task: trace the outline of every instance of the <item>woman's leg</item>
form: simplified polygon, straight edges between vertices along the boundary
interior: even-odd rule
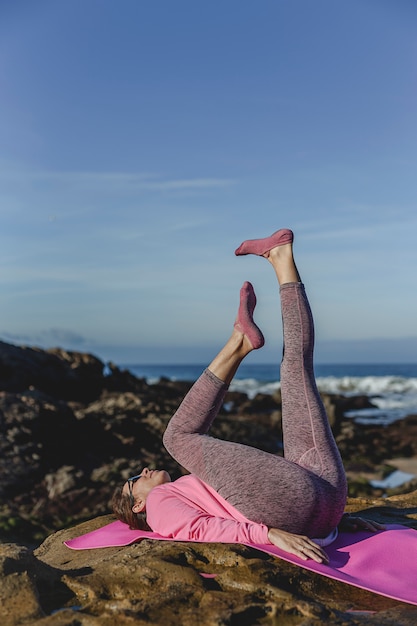
[[[238,313],[231,336],[225,345],[196,382],[185,397],[176,413],[172,417],[164,434],[163,443],[170,454],[174,458],[189,471],[196,474],[202,478],[206,478],[205,464],[202,447],[203,443],[201,436],[206,434],[220,409],[229,385],[233,378],[241,362],[247,354],[263,345],[264,339],[260,330],[253,321],[253,312],[256,305],[256,297],[251,283],[245,282],[240,292],[240,303]]]
[[[331,484],[345,491],[346,483],[344,468],[316,384],[313,365],[314,329],[313,318],[307,297],[293,257],[292,240],[265,251],[261,254],[272,264],[280,286],[284,341],[284,352],[281,368],[282,419],[285,458],[306,468],[325,479]],[[270,245],[275,243],[272,238]]]

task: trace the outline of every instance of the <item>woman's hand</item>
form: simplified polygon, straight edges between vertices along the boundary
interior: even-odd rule
[[[302,559],[305,560],[311,559],[319,563],[327,564],[330,560],[324,550],[308,537],[295,534],[274,528],[270,528],[268,532],[268,539],[272,544],[289,553],[293,554]]]
[[[342,519],[338,526],[341,531],[354,532],[360,530],[366,530],[371,532],[375,532],[386,529],[385,526],[374,521],[365,519],[358,516],[353,516],[345,514]]]

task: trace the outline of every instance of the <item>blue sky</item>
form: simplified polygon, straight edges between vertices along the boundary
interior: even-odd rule
[[[0,6],[0,260],[0,338],[13,343],[87,351],[119,363],[206,362],[228,337],[236,313],[241,283],[250,279],[258,295],[257,319],[267,339],[267,347],[250,357],[255,362],[274,362],[280,350],[281,321],[275,279],[267,261],[254,257],[235,258],[233,252],[243,239],[264,236],[283,226],[295,230],[297,259],[316,317],[318,362],[416,361],[417,347],[417,114],[417,4],[412,0],[258,0],[197,1],[85,0],[8,0]]]

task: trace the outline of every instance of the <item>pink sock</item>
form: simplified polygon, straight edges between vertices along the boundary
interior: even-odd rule
[[[292,231],[288,229],[281,229],[273,233],[270,237],[269,237],[244,241],[235,251],[235,255],[241,255],[254,254],[262,256],[268,252],[273,248],[279,246],[292,242],[294,237]]]
[[[256,304],[256,296],[252,284],[246,280],[240,291],[240,303],[236,321],[234,325],[235,328],[246,335],[254,349],[257,349],[263,346],[265,341],[262,332],[254,322],[253,319],[253,314]]]

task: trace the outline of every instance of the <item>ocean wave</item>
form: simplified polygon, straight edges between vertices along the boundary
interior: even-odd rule
[[[246,379],[234,379],[230,386],[230,390],[247,394],[250,399],[252,399],[259,393],[267,394],[272,395],[280,388],[280,382],[263,382],[258,380],[254,378],[248,378]]]
[[[359,377],[347,376],[339,377],[330,376],[317,378],[317,383],[320,393],[340,394],[346,396],[367,395],[375,407],[346,412],[346,417],[354,419],[357,423],[368,424],[377,424],[386,425],[412,414],[417,414],[417,378],[408,378],[396,376],[371,376]],[[251,400],[259,393],[269,394],[273,395],[280,387],[280,383],[263,382],[253,378],[248,378],[233,381],[230,387],[231,391],[246,393]]]
[[[417,378],[410,378],[395,376],[368,376],[362,377],[346,376],[340,377],[329,376],[325,377],[318,377],[316,380],[318,388],[322,393],[340,394],[350,396],[354,395],[381,396],[387,395],[399,397],[404,394],[417,395]],[[231,390],[244,392],[253,397],[257,393],[268,393],[272,394],[281,387],[279,382],[264,382],[255,378],[243,378],[241,379],[235,379],[231,384]]]
[[[336,377],[332,375],[327,377],[321,377],[317,378],[317,385],[320,391],[330,393],[340,393],[346,395],[358,395],[362,394],[370,396],[384,394],[404,394],[413,393],[417,394],[417,378],[409,378],[397,376],[366,376],[362,377],[348,376]]]

